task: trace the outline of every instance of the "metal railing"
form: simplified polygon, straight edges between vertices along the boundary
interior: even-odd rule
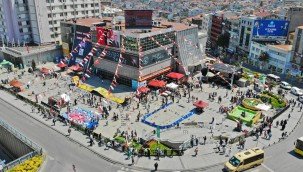
[[[6,171],[7,170],[15,166],[20,164],[29,159],[37,155],[41,155],[43,152],[42,153],[42,148],[37,144],[32,141],[25,136],[23,135],[17,130],[5,122],[1,119],[0,120],[0,126],[1,126],[16,137],[17,138],[27,145],[33,149],[33,151],[13,161],[8,163],[3,166],[3,170],[1,171],[0,169],[0,172]]]

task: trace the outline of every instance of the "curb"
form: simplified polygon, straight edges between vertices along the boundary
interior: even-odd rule
[[[53,129],[53,130],[69,139],[71,141],[85,148],[104,160],[110,163],[124,167],[129,169],[136,170],[141,170],[150,171],[154,169],[134,166],[130,166],[127,164],[121,163],[123,162],[116,161],[101,154],[83,144],[76,140],[70,137],[67,137],[66,134],[60,131],[53,127],[51,127],[42,121],[30,115],[26,112],[20,108],[3,99],[1,96],[0,99],[1,100],[7,104],[14,107],[25,114],[29,117],[42,124],[49,128]],[[182,171],[186,172],[203,171],[210,169],[214,167],[220,166],[224,164],[222,161],[221,163],[219,163],[203,167],[190,169],[165,169],[161,170],[161,168],[159,171],[171,172],[172,171]],[[21,101],[23,100],[17,99]]]

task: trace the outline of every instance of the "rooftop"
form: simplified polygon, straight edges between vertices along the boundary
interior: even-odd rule
[[[291,51],[292,49],[292,45],[269,45],[279,49],[286,51]]]

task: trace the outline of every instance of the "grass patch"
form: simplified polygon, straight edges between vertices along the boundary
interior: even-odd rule
[[[142,147],[143,145],[140,144],[134,141],[132,141],[129,145],[129,146],[134,148],[135,150],[139,151]]]

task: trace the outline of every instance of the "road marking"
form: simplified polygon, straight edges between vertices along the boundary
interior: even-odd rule
[[[262,166],[268,170],[268,171],[273,172],[274,172],[274,171],[264,164],[262,162],[261,166]]]

